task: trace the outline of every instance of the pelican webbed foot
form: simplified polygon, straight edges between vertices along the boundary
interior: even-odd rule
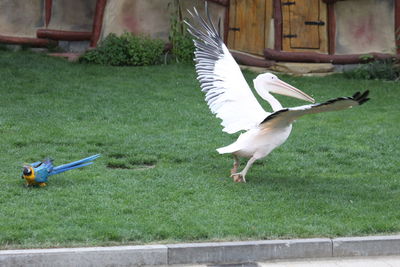
[[[234,173],[230,176],[232,177],[234,182],[237,182],[246,183],[245,176],[241,173]]]

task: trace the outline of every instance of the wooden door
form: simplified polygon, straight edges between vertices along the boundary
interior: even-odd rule
[[[228,43],[228,47],[232,49],[258,55],[263,55],[263,52],[268,42],[269,26],[272,16],[272,0],[231,0],[230,5]]]
[[[283,28],[283,50],[288,51],[308,51],[327,52],[327,36],[326,5],[320,0],[282,0]]]

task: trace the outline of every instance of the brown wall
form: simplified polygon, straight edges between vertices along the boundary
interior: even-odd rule
[[[44,26],[44,0],[0,0],[0,35],[6,35],[20,37],[36,37],[36,30]]]
[[[169,0],[155,0],[151,1],[145,0],[120,0],[116,1],[108,1],[105,11],[103,23],[103,28],[102,39],[110,33],[121,34],[126,31],[135,33],[136,34],[146,34],[153,37],[166,39],[168,35],[169,23]]]
[[[50,22],[48,28],[58,30],[85,31],[91,31],[92,27],[95,9],[97,0],[52,0],[52,13]]]
[[[0,35],[4,35],[20,37],[36,37],[36,30],[46,28],[44,20],[45,12],[45,0],[0,0]],[[52,0],[52,12],[50,22],[47,28],[58,30],[85,31],[91,31],[92,27],[95,8],[97,0]],[[118,0],[110,0],[113,1],[120,1]]]
[[[155,38],[160,38],[164,40],[168,40],[172,8],[175,2],[172,0],[117,0],[112,0],[107,3],[104,17],[102,39],[110,33],[121,34],[126,31],[135,33],[136,34],[145,34]],[[192,9],[195,5],[201,13],[204,9],[204,0],[180,0],[181,3],[184,17],[188,16],[186,9]],[[210,3],[210,8],[218,18],[224,19],[224,8],[214,3]]]
[[[52,0],[51,11],[51,17],[48,26],[45,25],[45,0],[0,0],[0,35],[20,37],[36,37],[36,33],[38,29],[46,29],[68,31],[75,31],[88,32],[92,31],[97,0]],[[121,34],[125,32],[131,32],[135,34],[143,34],[148,35],[154,38],[160,38],[167,41],[169,35],[171,15],[177,1],[173,0],[108,0],[105,9],[100,40],[105,38],[108,34],[112,33]],[[187,9],[192,9],[195,5],[201,13],[204,11],[204,0],[180,0],[184,17],[188,17]],[[214,3],[210,3],[210,9],[215,16],[215,23],[221,18],[222,26],[224,21],[225,9],[224,7]]]
[[[336,34],[336,54],[349,54],[374,52],[395,53],[396,49],[395,41],[394,16],[394,0],[348,0],[336,2],[335,7],[337,31]]]
[[[336,54],[347,54],[375,52],[395,53],[394,0],[347,0],[345,1],[337,1],[334,8],[336,16]],[[176,0],[108,0],[105,9],[101,39],[106,37],[111,32],[118,34],[128,31],[137,34],[145,34],[155,38],[161,38],[167,41],[169,33],[171,16],[171,6]],[[20,37],[36,37],[36,30],[45,28],[44,18],[45,14],[45,0],[0,0],[0,35]],[[92,31],[93,19],[97,0],[52,0],[52,15],[48,28],[56,30],[87,31]],[[221,21],[222,31],[225,19],[225,7],[215,3],[209,2],[209,6],[214,22]],[[180,0],[184,17],[188,16],[185,9],[192,9],[195,5],[200,13],[204,13],[204,0]]]
[[[225,7],[218,4],[212,2],[208,2],[209,9],[211,18],[212,18],[213,22],[217,28],[217,26],[219,21],[220,21],[220,31],[221,36],[224,36],[224,31],[225,11]],[[182,7],[183,13],[184,18],[188,18],[189,22],[190,20],[190,16],[187,11],[188,10],[193,11],[193,7],[197,7],[196,8],[201,15],[204,16],[205,8],[204,0],[181,0]]]

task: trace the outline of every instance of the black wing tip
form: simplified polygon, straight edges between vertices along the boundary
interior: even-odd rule
[[[187,9],[188,13],[190,14],[192,18],[194,18],[197,22],[207,33],[209,36],[210,34],[214,37],[221,39],[221,37],[220,33],[215,27],[211,19],[207,1],[205,1],[205,17],[203,18],[197,10],[196,7],[193,7],[193,14],[190,9]],[[192,28],[197,29],[188,21],[186,21],[186,24]],[[200,37],[192,34],[194,37],[198,38]]]
[[[214,64],[224,55],[223,41],[220,34],[215,27],[212,21],[208,7],[207,2],[205,2],[205,11],[203,17],[195,7],[188,9],[188,13],[192,16],[193,20],[185,20],[185,24],[187,25],[187,29],[188,33],[192,35],[195,48],[194,59],[196,66],[209,66],[210,68],[205,71],[209,74],[212,74]]]
[[[366,98],[364,99],[360,101],[359,100],[359,105],[361,105],[370,100],[370,98]]]
[[[361,92],[360,94],[360,91],[358,91],[354,94],[353,94],[352,98],[356,99],[356,98],[360,96]]]
[[[355,93],[352,97],[353,100],[357,101],[359,105],[361,105],[370,100],[370,98],[368,98],[369,92],[369,90],[364,91],[361,95],[361,93],[359,91]]]

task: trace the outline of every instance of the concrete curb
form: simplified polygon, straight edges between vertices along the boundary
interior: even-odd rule
[[[352,256],[379,256],[396,255],[400,255],[400,235],[396,235],[392,236],[380,236],[358,237],[351,237],[339,238],[333,239],[333,257]]]
[[[377,256],[400,255],[400,235],[392,236],[350,237],[330,239],[324,238],[280,240],[228,242],[197,243],[136,246],[104,247],[76,248],[42,249],[10,250],[0,251],[0,265],[5,267],[12,266],[125,266],[187,264],[211,264],[216,263],[220,264],[265,261],[277,259],[316,258],[351,256]]]
[[[160,265],[168,263],[167,254],[167,247],[162,245],[149,245],[147,246],[132,246],[110,247],[69,248],[49,249],[6,250],[0,251],[0,267],[29,266],[126,266],[149,265]]]
[[[328,257],[332,255],[332,243],[330,239],[298,239],[296,240],[278,240],[260,241],[238,242],[204,243],[168,245],[168,264],[207,263],[237,263],[263,261],[273,259],[305,258],[324,257]]]

